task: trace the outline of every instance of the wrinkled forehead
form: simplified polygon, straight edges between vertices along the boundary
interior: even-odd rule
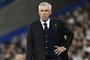
[[[49,6],[45,5],[46,6],[41,6],[40,5],[39,10],[51,10]]]

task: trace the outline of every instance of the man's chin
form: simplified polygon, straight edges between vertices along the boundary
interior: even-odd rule
[[[41,18],[42,21],[47,21],[48,18]]]
[[[43,19],[43,21],[47,21],[47,19]]]

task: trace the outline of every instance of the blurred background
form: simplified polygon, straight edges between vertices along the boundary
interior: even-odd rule
[[[25,52],[27,41],[26,43],[27,38],[27,34],[28,24],[33,21],[34,21],[39,18],[38,13],[38,4],[42,2],[42,1],[46,1],[50,3],[53,7],[53,12],[51,16],[52,17],[60,19],[64,22],[65,22],[66,26],[71,29],[74,33],[75,34],[74,37],[72,44],[68,52],[69,58],[71,60],[90,60],[90,0],[0,0],[0,60],[25,60]]]

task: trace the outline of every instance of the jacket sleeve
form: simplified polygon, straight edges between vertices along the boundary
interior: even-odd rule
[[[72,42],[74,35],[74,34],[70,29],[66,27],[64,23],[62,21],[62,26],[63,32],[66,37],[66,39],[63,45],[67,50],[68,50]]]
[[[33,45],[34,47],[33,42],[33,37],[31,25],[30,24],[28,29],[27,36],[27,41],[26,54],[26,60],[32,60],[33,52]]]

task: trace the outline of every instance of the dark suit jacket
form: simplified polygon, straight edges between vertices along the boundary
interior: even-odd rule
[[[41,30],[43,29],[41,24],[39,20],[37,21],[36,21],[30,24],[29,26],[27,38],[27,42],[26,55],[26,60],[46,60],[45,55],[44,41],[42,37],[42,31]],[[74,35],[71,31],[71,29],[70,31],[67,27],[66,28],[64,24],[61,20],[55,19],[50,19],[51,24],[55,33],[56,41],[58,44],[58,46],[64,46],[67,50],[64,52],[60,54],[61,58],[64,60],[68,60],[68,56],[67,52],[70,46]],[[65,36],[66,34],[67,38],[65,39],[64,35]]]

